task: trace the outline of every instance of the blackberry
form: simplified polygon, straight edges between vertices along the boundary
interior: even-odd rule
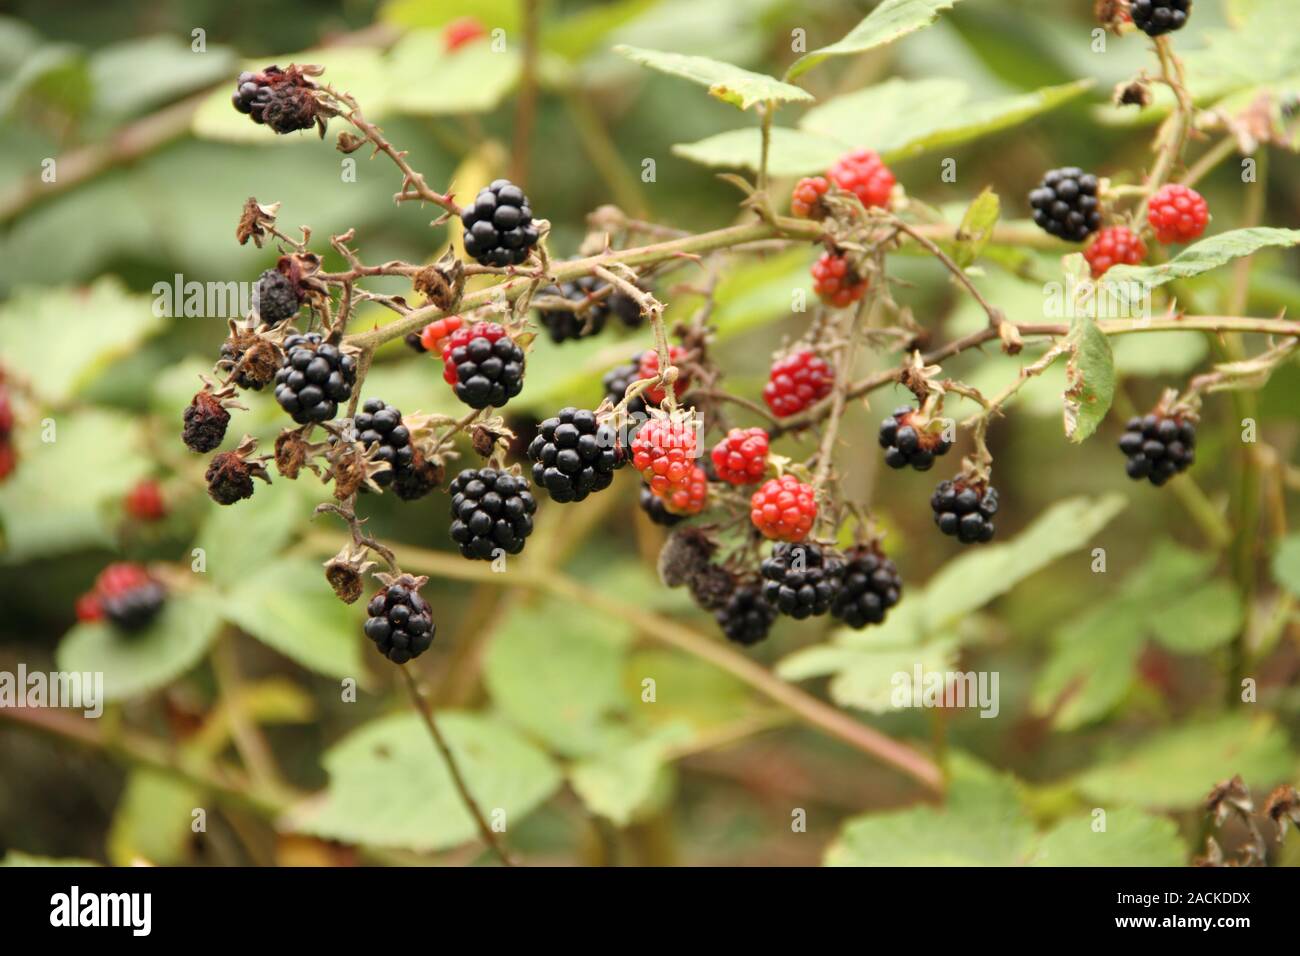
[[[273,84],[266,94],[263,109],[263,117],[266,125],[278,135],[311,128],[316,122],[319,108],[317,101],[310,89],[292,82]]]
[[[278,67],[272,66],[259,73],[249,71],[241,72],[237,79],[237,88],[232,97],[232,104],[238,112],[248,115],[258,124],[265,124],[264,110],[266,99],[270,89],[268,79],[283,75]]]
[[[533,221],[530,205],[522,189],[505,179],[498,179],[478,193],[473,205],[465,208],[461,215],[464,228],[463,241],[466,253],[483,265],[502,267],[523,264],[540,237]]]
[[[961,543],[983,543],[993,539],[995,528],[992,520],[998,509],[998,495],[996,489],[976,481],[970,481],[960,477],[951,481],[945,480],[938,485],[931,500],[935,523],[944,534],[957,537]]]
[[[152,579],[144,583],[111,596],[101,596],[100,601],[104,614],[112,624],[123,630],[134,631],[142,629],[153,620],[162,608],[166,599],[166,591],[162,584]]]
[[[624,293],[616,289],[602,299],[583,306],[589,297],[606,288],[608,284],[594,276],[584,275],[574,280],[546,287],[538,294],[562,297],[578,305],[576,309],[538,310],[538,318],[556,344],[569,340],[593,336],[601,332],[611,315],[616,315],[629,329],[640,325],[641,313],[639,305]]]
[[[245,459],[237,452],[232,451],[216,455],[211,461],[205,475],[210,497],[220,505],[230,505],[252,496],[254,492],[253,475]]]
[[[392,486],[396,496],[405,501],[411,501],[424,497],[440,485],[444,476],[444,468],[440,463],[426,459],[418,449],[414,449],[411,465],[399,471],[394,476]]]
[[[368,616],[363,631],[383,655],[395,664],[403,664],[426,651],[433,641],[436,631],[429,604],[419,593],[419,585],[423,579],[418,580],[404,574],[393,583],[382,589],[372,597],[367,607]]]
[[[449,533],[465,558],[491,560],[499,549],[512,556],[520,553],[533,527],[532,517],[537,506],[524,478],[490,468],[462,470],[450,485],[452,522]]]
[[[299,424],[328,421],[336,417],[339,403],[350,399],[356,375],[356,362],[352,356],[341,352],[337,345],[324,341],[318,333],[289,336],[284,343],[285,358],[275,377],[275,397],[283,409]]]
[[[1153,413],[1130,419],[1118,445],[1127,457],[1126,472],[1134,480],[1148,479],[1153,485],[1162,486],[1175,474],[1185,470],[1194,462],[1196,437],[1194,423],[1179,417]]]
[[[782,613],[800,619],[827,613],[840,586],[843,563],[838,556],[814,544],[779,542],[773,549],[769,557],[763,560],[760,569],[763,579],[762,594],[767,603]]]
[[[757,585],[740,585],[734,592],[724,607],[716,612],[715,618],[724,634],[729,640],[744,645],[752,645],[766,638],[778,612],[767,601]]]
[[[1049,234],[1068,241],[1081,242],[1101,227],[1102,216],[1097,194],[1098,181],[1095,175],[1084,173],[1079,167],[1066,167],[1047,172],[1039,186],[1030,192],[1029,199],[1035,223]]]
[[[276,326],[296,316],[303,301],[297,284],[281,272],[271,269],[262,273],[254,288],[253,305],[262,322],[272,326]]]
[[[404,337],[405,344],[413,351],[418,354],[424,354],[427,350],[422,341],[421,332],[408,332]]]
[[[353,419],[358,441],[368,449],[375,447],[374,460],[387,462],[391,468],[373,474],[373,481],[382,487],[388,487],[400,473],[410,468],[414,459],[414,450],[410,442],[410,432],[402,422],[401,411],[377,398],[370,398],[364,404],[361,411]]]
[[[663,500],[651,490],[649,486],[643,482],[639,494],[639,506],[653,523],[666,527],[671,527],[684,520],[686,516],[674,514],[667,509]]]
[[[688,589],[693,601],[700,609],[715,613],[726,608],[736,589],[735,576],[729,571],[715,564],[708,563],[688,580]]]
[[[206,453],[212,451],[222,443],[230,418],[229,412],[222,406],[221,401],[208,391],[200,391],[193,398],[190,404],[184,411],[182,438],[186,446],[197,453]]]
[[[492,322],[476,322],[471,326],[459,329],[450,336],[444,347],[444,380],[453,386],[457,398],[472,408],[500,407],[522,391],[525,361],[524,351],[511,337],[503,326]]]
[[[916,427],[913,423],[913,417],[917,412],[908,405],[895,410],[893,414],[882,422],[879,431],[879,443],[885,450],[884,461],[892,468],[899,469],[909,466],[918,471],[925,471],[931,469],[935,458],[947,454],[952,444],[940,432]]]
[[[615,406],[622,401],[628,387],[641,378],[640,369],[642,353],[638,353],[627,363],[609,370],[602,378],[606,396]],[[646,406],[643,395],[639,395],[628,402],[626,409],[628,416],[645,416]]]
[[[855,630],[882,622],[888,610],[899,602],[903,583],[894,563],[872,545],[859,545],[845,553],[843,572],[839,589],[832,600],[831,615]]]
[[[1192,5],[1191,0],[1131,0],[1129,10],[1135,25],[1149,36],[1154,37],[1181,29],[1185,26],[1190,15]]]
[[[533,462],[532,477],[535,484],[546,489],[550,497],[557,502],[574,502],[583,500],[592,492],[603,490],[611,484],[614,472],[627,461],[615,431],[610,425],[599,425],[594,412],[567,407],[560,410],[557,416],[544,420],[527,450],[527,455]]]

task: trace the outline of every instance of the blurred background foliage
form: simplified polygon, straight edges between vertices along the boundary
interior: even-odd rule
[[[340,177],[340,155],[310,133],[275,138],[228,107],[234,73],[273,62],[320,62],[330,83],[352,92],[429,181],[466,193],[510,170],[521,12],[517,1],[31,3],[0,18],[0,360],[17,392],[19,469],[0,489],[0,668],[105,670],[112,706],[90,729],[37,714],[38,730],[0,719],[0,854],[118,863],[474,862],[473,827],[388,666],[363,642],[358,615],[330,595],[318,564],[342,539],[311,507],[329,494],[309,479],[276,482],[234,508],[219,509],[203,494],[203,462],[178,442],[180,414],[227,332],[225,318],[164,318],[154,312],[155,283],[252,281],[277,255],[233,240],[243,201],[280,202],[283,226],[309,225],[317,242],[352,227],[365,260],[432,261],[449,239],[424,210],[393,206],[394,170],[359,151],[355,183]],[[524,560],[536,580],[452,578],[444,499],[366,501],[369,527],[412,571],[427,573],[439,640],[417,664],[481,803],[507,811],[509,843],[530,862],[701,864],[1007,863],[1182,864],[1202,849],[1209,788],[1239,772],[1257,796],[1299,778],[1300,656],[1291,595],[1300,593],[1300,540],[1287,536],[1300,377],[1290,364],[1254,398],[1209,400],[1197,468],[1164,492],[1127,482],[1115,446],[1122,410],[1081,448],[1061,440],[1062,371],[1032,382],[991,436],[1003,506],[998,544],[960,557],[929,526],[930,475],[879,475],[874,424],[904,396],[880,392],[848,412],[841,455],[848,491],[871,504],[907,582],[907,597],[885,627],[856,633],[787,620],[750,657],[884,732],[946,757],[952,782],[946,804],[933,807],[911,781],[795,718],[735,672],[661,639],[668,628],[699,645],[722,640],[683,594],[658,585],[653,566],[662,534],[639,515],[633,481],[559,516],[546,504]],[[1091,0],[968,0],[919,33],[866,55],[833,59],[799,78],[818,103],[786,105],[777,118],[775,195],[849,144],[880,149],[911,196],[954,221],[986,185],[1002,196],[1004,221],[1025,218],[1024,194],[1047,167],[1076,164],[1127,182],[1140,176],[1165,98],[1138,112],[1110,106],[1111,87],[1155,63],[1142,36],[1111,37],[1095,52]],[[525,185],[560,257],[574,254],[597,205],[694,232],[737,221],[736,193],[709,168],[753,165],[754,117],[612,52],[617,44],[700,54],[778,76],[792,63],[791,30],[804,29],[810,50],[843,37],[872,6],[843,0],[551,0],[543,5],[541,92]],[[1277,27],[1286,0],[1200,0],[1191,26],[1176,37],[1200,105],[1239,111],[1265,93],[1277,109],[1300,92],[1298,34]],[[731,391],[757,396],[773,351],[808,323],[789,309],[814,251],[796,250],[730,263],[717,293],[718,347]],[[138,640],[74,622],[73,603],[105,563],[120,556],[188,567],[192,547],[205,548],[208,572],[175,593],[161,622]],[[649,343],[647,330],[534,349],[524,393],[507,408],[520,430],[562,404],[596,401],[601,373]],[[1295,251],[1267,251],[1178,288],[1188,312],[1266,316],[1300,304]],[[1300,222],[1300,179],[1293,149],[1260,149],[1261,184],[1244,188],[1233,157],[1202,183],[1220,230]],[[1223,354],[1212,336],[1131,335],[1116,343],[1120,406],[1141,407]],[[889,678],[915,664],[1000,673],[1000,715],[892,710]],[[899,297],[938,343],[986,321],[930,259],[892,256]],[[976,281],[1014,320],[1042,321],[1043,282],[1061,275],[1057,257],[991,246]],[[453,409],[436,367],[395,342],[382,350],[365,389],[410,412]],[[466,13],[507,31],[507,53],[443,49],[442,27]],[[977,352],[945,370],[988,392],[1011,382],[1023,360]],[[148,527],[125,519],[121,497],[143,476],[162,481],[170,515]],[[272,439],[282,419],[270,396],[251,395],[229,431]],[[1273,467],[1243,462],[1237,435],[1243,408],[1258,418]],[[1258,684],[1258,703],[1243,705],[1230,681],[1235,652]],[[670,297],[671,316],[689,316],[699,297]],[[191,832],[192,808],[210,808],[206,833]],[[777,450],[803,458],[813,445],[787,438]],[[1089,828],[1095,807],[1110,814],[1104,838]],[[957,159],[956,183],[939,179],[941,158]],[[360,683],[356,703],[339,700],[344,678]],[[658,702],[641,703],[644,678],[656,679]],[[806,810],[807,833],[791,830],[793,808]],[[39,180],[45,159],[57,158],[57,180]],[[897,361],[874,353],[861,372]],[[1274,860],[1296,863],[1295,839]]]

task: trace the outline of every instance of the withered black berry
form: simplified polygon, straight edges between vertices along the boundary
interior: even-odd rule
[[[294,317],[299,310],[302,300],[297,284],[279,271],[272,269],[263,272],[254,288],[253,305],[263,323],[274,326]]]
[[[575,303],[576,309],[537,310],[539,319],[555,343],[592,336],[602,331],[611,315],[616,315],[630,328],[636,327],[641,321],[641,311],[637,303],[622,292],[616,289],[596,301],[588,300],[606,288],[608,284],[592,275],[584,275],[574,280],[546,287],[538,294],[562,297]]]
[[[187,447],[198,453],[206,453],[218,447],[223,440],[230,417],[229,413],[210,392],[202,391],[194,396],[190,404],[184,411],[182,438]]]
[[[230,505],[252,496],[254,492],[252,473],[246,460],[237,452],[231,451],[216,455],[211,461],[205,475],[210,497],[220,505]]]

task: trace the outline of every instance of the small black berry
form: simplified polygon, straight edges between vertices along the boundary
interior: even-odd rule
[[[603,490],[611,484],[614,472],[626,462],[626,456],[618,443],[615,429],[609,425],[599,425],[594,412],[566,407],[555,416],[544,420],[526,453],[533,462],[532,477],[535,484],[546,489],[550,497],[557,502],[574,502],[583,500],[592,492]]]
[[[734,592],[724,607],[716,612],[715,618],[724,634],[729,640],[744,645],[752,645],[764,639],[768,634],[778,612],[765,599],[760,588],[755,585],[741,585]]]
[[[216,455],[211,461],[205,475],[209,493],[213,500],[222,505],[230,505],[252,496],[254,492],[253,475],[247,462],[238,452],[232,451]]]
[[[936,524],[944,534],[957,537],[961,543],[983,543],[993,539],[995,528],[992,520],[998,509],[998,495],[996,489],[960,478],[941,482],[932,496],[931,503]]]
[[[634,328],[641,323],[641,310],[636,302],[617,289],[598,301],[582,306],[589,298],[607,287],[607,283],[591,275],[584,275],[574,280],[546,287],[538,294],[562,297],[580,305],[577,309],[538,310],[538,318],[555,343],[592,336],[601,332],[611,315],[617,315],[627,327]]]
[[[463,241],[466,253],[483,265],[503,267],[523,263],[540,237],[533,220],[530,205],[522,189],[505,179],[498,179],[479,192],[473,204],[464,209],[461,216],[464,226]]]
[[[883,621],[888,610],[899,602],[903,583],[894,563],[871,545],[858,545],[845,554],[841,584],[832,601],[831,615],[852,628],[860,629],[870,624],[878,624]]]
[[[194,396],[190,404],[184,411],[182,438],[186,446],[197,453],[206,453],[218,447],[223,440],[230,417],[229,412],[222,406],[220,401],[207,391],[201,391]]]
[[[909,466],[918,471],[928,471],[933,465],[935,458],[947,454],[952,444],[940,431],[918,428],[914,422],[915,410],[908,406],[899,408],[881,423],[879,434],[879,443],[885,450],[884,461],[892,468],[899,469]]]
[[[364,632],[383,655],[395,664],[403,664],[426,651],[435,637],[436,629],[429,604],[420,594],[418,588],[423,579],[417,580],[408,575],[404,575],[395,582],[376,593],[368,604]]]
[[[302,300],[297,284],[281,272],[271,269],[262,273],[254,288],[253,305],[261,320],[267,325],[276,326],[295,316],[299,310]]]
[[[843,566],[840,557],[814,544],[779,542],[774,547],[770,556],[763,560],[760,568],[763,579],[763,598],[781,613],[800,619],[827,613],[839,588]]]
[[[401,412],[381,399],[371,398],[364,403],[362,411],[356,414],[353,420],[358,442],[368,450],[373,449],[373,460],[389,463],[389,469],[374,473],[372,480],[383,488],[391,485],[400,473],[410,468],[414,460],[414,450],[410,442],[410,433],[402,421]]]
[[[1190,15],[1192,5],[1191,0],[1130,0],[1129,8],[1134,24],[1149,36],[1154,37],[1182,29],[1186,24]]]
[[[463,470],[450,484],[452,522],[449,534],[465,558],[491,560],[499,551],[516,556],[523,550],[525,540],[532,531],[536,503],[524,478],[491,468]]]
[[[275,397],[283,409],[299,424],[328,421],[336,417],[339,404],[350,399],[356,375],[356,362],[352,355],[343,353],[337,346],[323,340],[318,333],[289,336],[284,343],[284,362],[275,377]]]
[[[1030,192],[1029,197],[1035,223],[1051,235],[1068,241],[1081,242],[1101,227],[1102,219],[1098,196],[1098,181],[1096,176],[1085,173],[1077,167],[1065,167],[1048,172],[1039,186]]]
[[[315,124],[319,109],[317,101],[311,90],[296,83],[285,82],[272,85],[265,95],[262,114],[265,124],[277,134],[285,134],[310,128]]]
[[[1196,436],[1194,424],[1190,421],[1177,416],[1169,416],[1154,413],[1130,419],[1118,445],[1127,457],[1126,472],[1134,480],[1148,479],[1153,485],[1161,486],[1176,474],[1185,470],[1194,462]]]
[[[606,396],[615,406],[623,401],[627,388],[641,378],[640,366],[642,353],[638,353],[627,363],[616,367],[605,373],[602,380]],[[628,402],[626,409],[628,416],[645,416],[646,406],[642,393]]]
[[[684,520],[686,516],[675,514],[667,510],[663,499],[654,493],[646,483],[642,482],[639,494],[639,506],[653,523],[666,527],[671,527]]]

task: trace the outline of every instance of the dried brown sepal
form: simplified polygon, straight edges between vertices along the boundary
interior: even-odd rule
[[[464,290],[465,282],[464,264],[459,258],[445,256],[439,261],[420,270],[412,278],[412,284],[415,291],[425,296],[429,304],[449,313],[454,312],[458,307]]]
[[[1094,0],[1094,14],[1097,22],[1109,32],[1119,35],[1127,21],[1126,16],[1128,9],[1127,0]]]
[[[249,197],[243,207],[236,231],[236,237],[240,245],[246,245],[251,238],[257,248],[262,247],[270,229],[274,228],[280,206],[279,202],[263,205],[254,197]]]
[[[374,573],[374,578],[383,584],[385,588],[398,585],[413,591],[418,591],[429,582],[428,576],[417,576],[405,573],[392,574],[384,572]]]
[[[1263,813],[1271,819],[1277,828],[1277,839],[1280,843],[1284,838],[1290,823],[1300,827],[1300,794],[1295,787],[1283,784],[1277,787],[1268,797],[1263,808]]]
[[[321,477],[321,469],[310,460],[326,446],[324,444],[308,442],[304,436],[304,429],[299,428],[284,429],[277,437],[274,446],[274,459],[278,473],[290,480],[296,480],[302,469],[306,468]]]
[[[412,463],[408,468],[400,470],[394,477],[392,488],[395,494],[404,501],[413,501],[425,496],[442,485],[445,478],[445,466],[439,458],[427,458],[418,447],[414,451]]]
[[[1222,825],[1231,814],[1235,813],[1243,817],[1249,817],[1254,811],[1253,801],[1249,791],[1240,776],[1236,775],[1229,780],[1223,781],[1216,785],[1207,796],[1205,806],[1206,811],[1211,817],[1216,825]]]
[[[324,564],[326,578],[337,597],[345,604],[352,604],[360,597],[364,589],[364,576],[372,571],[377,565],[374,561],[368,559],[368,552],[365,548],[346,545]]]
[[[349,154],[357,150],[366,143],[365,139],[357,136],[347,131],[341,131],[337,137],[336,148],[340,153]]]
[[[230,332],[226,342],[232,357],[219,359],[216,366],[218,371],[225,373],[226,379],[243,388],[257,389],[271,382],[282,363],[283,351],[275,341],[259,332],[240,325],[232,319],[229,324]]]
[[[252,496],[254,491],[252,479],[256,477],[270,484],[272,480],[262,462],[251,458],[256,449],[256,439],[245,435],[235,450],[213,456],[205,475],[210,497],[220,505],[229,505]]]
[[[379,449],[373,447],[368,451],[357,442],[339,441],[325,454],[330,467],[323,478],[334,481],[334,498],[345,502],[364,487],[373,492],[381,493],[382,489],[373,479],[374,475],[391,468],[387,462],[375,460],[374,455]]]
[[[1142,109],[1151,104],[1153,97],[1149,84],[1144,78],[1117,84],[1113,96],[1113,101],[1118,106],[1136,106]]]

